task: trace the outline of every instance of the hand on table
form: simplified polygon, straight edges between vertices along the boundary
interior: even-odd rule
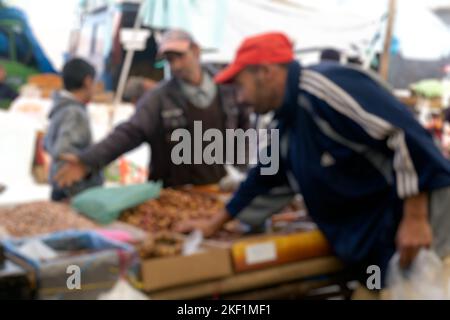
[[[186,233],[196,230],[200,230],[205,238],[210,237],[216,233],[227,221],[231,219],[230,215],[225,211],[223,211],[209,219],[188,220],[180,223],[175,226],[175,232]]]

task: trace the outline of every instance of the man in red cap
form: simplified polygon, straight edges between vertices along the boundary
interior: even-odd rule
[[[167,60],[173,77],[145,94],[139,101],[134,115],[126,122],[119,125],[105,139],[79,154],[65,154],[60,157],[68,163],[56,174],[56,181],[63,186],[71,185],[85,176],[91,168],[102,168],[124,153],[144,143],[149,143],[152,149],[149,173],[149,180],[161,180],[166,188],[188,184],[202,185],[219,183],[226,174],[224,164],[190,164],[186,163],[176,164],[171,160],[171,153],[178,142],[172,140],[172,133],[178,129],[186,129],[194,137],[194,123],[201,122],[203,130],[218,129],[223,132],[227,129],[249,129],[249,108],[238,108],[233,88],[227,85],[221,85],[214,82],[214,70],[202,65],[200,61],[200,47],[190,34],[182,30],[174,29],[166,32],[160,41],[158,54]]]
[[[360,272],[361,280],[367,280],[366,269],[371,265],[380,266],[383,282],[390,258],[398,249],[401,265],[408,266],[421,248],[432,246],[442,256],[450,254],[450,220],[447,213],[450,203],[450,164],[441,154],[426,131],[416,120],[406,107],[399,102],[382,82],[359,68],[328,62],[305,68],[295,61],[292,44],[284,34],[274,32],[247,38],[239,48],[234,61],[214,79],[219,83],[235,82],[240,102],[250,103],[259,114],[274,111],[274,120],[279,131],[280,143],[269,146],[270,150],[280,145],[280,170],[274,175],[263,175],[261,164],[252,169],[222,213],[210,220],[189,222],[179,226],[179,231],[188,231],[198,227],[207,237],[217,231],[226,221],[238,216],[248,207],[277,188],[286,185],[295,193],[302,194],[309,213],[331,244],[337,256]]]

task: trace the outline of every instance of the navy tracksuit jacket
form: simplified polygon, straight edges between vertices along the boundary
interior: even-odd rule
[[[356,67],[344,66],[334,63],[325,63],[303,69],[296,61],[289,65],[287,86],[283,105],[276,110],[274,120],[279,130],[281,150],[280,168],[276,175],[260,175],[260,164],[250,171],[247,180],[243,182],[231,201],[227,205],[227,211],[235,217],[258,197],[267,195],[276,187],[288,185],[294,190],[302,194],[310,215],[330,242],[337,256],[350,265],[359,266],[364,277],[367,266],[374,264],[380,266],[384,278],[388,262],[395,251],[395,235],[403,213],[403,199],[419,193],[450,186],[450,162],[443,157],[435,145],[430,135],[416,120],[407,107],[397,100],[383,84],[374,77]]]

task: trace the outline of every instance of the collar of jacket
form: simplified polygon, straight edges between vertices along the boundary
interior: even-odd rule
[[[187,99],[184,95],[182,91],[181,86],[179,82],[176,78],[172,78],[167,82],[166,89],[167,95],[171,97],[175,102],[179,106],[186,110],[187,106]],[[222,98],[223,100],[224,93],[226,95],[228,91],[227,86],[219,85],[216,84],[218,90],[217,91],[219,95],[219,100],[221,104],[223,103]],[[212,77],[214,77],[214,72],[209,68],[205,66],[202,66],[203,71],[208,73]]]
[[[294,61],[289,64],[286,85],[285,93],[282,105],[275,111],[274,118],[277,119],[282,119],[285,121],[289,121],[296,118],[292,116],[296,113],[298,106],[299,81],[301,70],[301,65],[296,61]]]
[[[179,83],[184,96],[195,106],[198,108],[204,109],[210,106],[212,102],[216,97],[217,93],[217,86],[212,77],[207,71],[203,70],[202,73],[202,81],[199,86],[193,85],[182,80],[179,80]]]

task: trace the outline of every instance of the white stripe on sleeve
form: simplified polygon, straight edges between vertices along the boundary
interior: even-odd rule
[[[372,138],[379,140],[387,139],[387,144],[390,149],[394,151],[394,155],[393,166],[396,173],[397,191],[399,197],[404,198],[415,195],[419,193],[418,176],[409,152],[403,130],[394,126],[385,120],[367,111],[352,97],[340,87],[329,79],[317,72],[310,70],[303,70],[300,77],[299,88],[326,102],[331,107],[338,112],[344,115],[361,126]]]

